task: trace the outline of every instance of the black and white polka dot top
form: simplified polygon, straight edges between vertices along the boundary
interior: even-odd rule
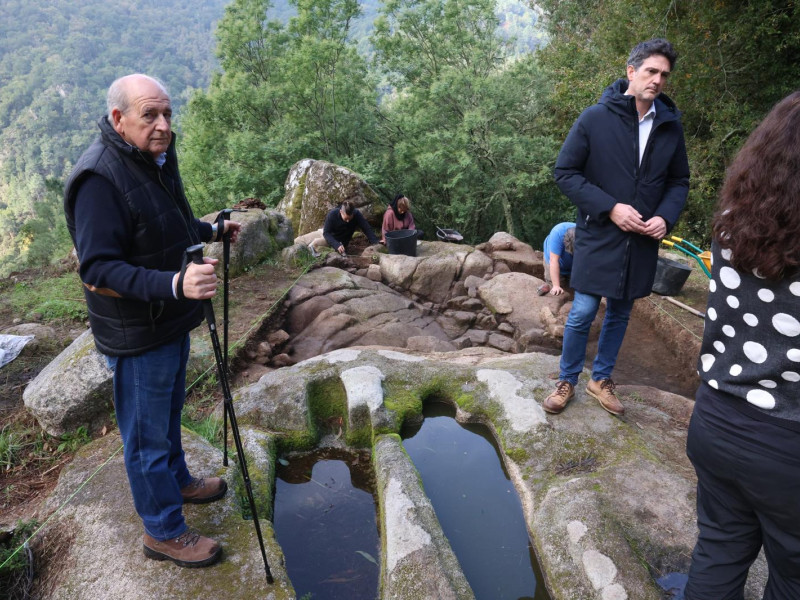
[[[713,265],[699,365],[700,376],[711,387],[741,399],[764,415],[778,419],[800,422],[800,306],[800,276],[775,282],[771,282],[755,274],[735,270],[729,262],[730,251],[721,249],[715,242],[712,246]]]

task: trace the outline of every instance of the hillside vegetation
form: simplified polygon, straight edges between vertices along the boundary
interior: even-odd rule
[[[4,15],[3,34],[0,38],[0,277],[15,269],[46,264],[66,254],[71,246],[61,215],[61,188],[72,164],[97,133],[95,122],[104,112],[105,92],[110,82],[121,74],[140,71],[157,76],[169,86],[180,118],[180,108],[195,89],[206,88],[218,63],[214,55],[216,22],[222,17],[227,0],[210,0],[198,3],[184,0],[102,2],[86,0],[79,3],[62,0],[0,0],[0,14]],[[536,14],[518,0],[499,0],[498,9],[504,34],[518,36],[521,51],[537,45]],[[364,55],[372,52],[368,37],[380,4],[379,0],[367,0],[350,36]],[[287,0],[280,0],[268,6],[269,18],[285,24],[298,10]]]
[[[223,70],[206,91],[196,94],[184,112],[184,175],[197,206],[210,210],[242,196],[255,195],[275,204],[288,166],[303,157],[331,160],[362,173],[387,200],[400,190],[411,198],[416,221],[427,231],[454,226],[470,242],[483,241],[499,229],[538,246],[553,223],[574,218],[574,209],[553,185],[552,170],[559,147],[579,112],[596,101],[605,87],[624,74],[628,52],[638,41],[658,36],[672,39],[681,56],[665,90],[683,112],[692,179],[688,206],[675,232],[705,246],[709,241],[709,223],[725,168],[745,138],[772,105],[796,87],[793,77],[800,54],[800,3],[795,0],[720,0],[686,3],[663,0],[643,4],[629,0],[542,0],[538,2],[547,43],[534,52],[521,53],[498,30],[497,3],[490,0],[387,0],[381,5],[370,40],[375,54],[370,62],[356,52],[350,33],[361,12],[355,0],[299,0],[297,15],[286,24],[269,21],[266,0],[233,0],[218,28],[218,50]]]
[[[708,243],[709,220],[725,167],[749,132],[775,102],[797,87],[792,76],[800,57],[800,2],[796,0],[719,0],[688,3],[660,0],[642,5],[632,0],[540,0],[534,9],[513,0],[314,0],[152,1],[119,3],[0,0],[4,23],[0,57],[0,277],[19,267],[47,264],[69,251],[60,199],[64,175],[95,134],[107,85],[118,75],[141,70],[165,80],[178,108],[179,151],[188,194],[197,212],[209,212],[251,195],[273,205],[279,200],[287,171],[296,160],[309,157],[336,162],[360,172],[387,200],[401,190],[412,199],[414,213],[422,228],[455,227],[472,243],[502,229],[538,246],[553,222],[573,218],[575,211],[554,186],[551,173],[557,152],[573,120],[616,78],[622,76],[628,51],[637,41],[661,35],[673,40],[681,55],[667,91],[682,110],[693,177],[690,203],[676,232],[701,244]]]
[[[99,2],[95,0],[0,0],[3,25],[0,40],[0,274],[7,276],[9,269],[48,263],[53,256],[64,256],[70,247],[63,222],[60,199],[63,179],[76,159],[97,134],[96,121],[104,112],[105,92],[110,82],[123,73],[143,71],[165,80],[178,105],[185,101],[192,89],[205,87],[215,66],[213,33],[216,21],[222,16],[225,0],[205,0],[199,3],[181,0]]]

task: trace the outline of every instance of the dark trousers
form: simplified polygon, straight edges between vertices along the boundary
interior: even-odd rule
[[[800,433],[772,423],[753,418],[736,410],[731,403],[744,401],[717,392],[703,384],[697,392],[697,401],[688,432],[687,453],[695,468],[698,477],[697,504],[699,535],[693,554],[685,600],[741,600],[749,568],[763,545],[769,569],[769,578],[763,598],[767,600],[800,600]]]

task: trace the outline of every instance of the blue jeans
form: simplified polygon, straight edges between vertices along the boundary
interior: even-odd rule
[[[172,539],[187,530],[182,511],[183,502],[180,489],[190,483],[191,477],[187,468],[181,443],[181,412],[184,404],[186,366],[189,354],[189,334],[180,338],[139,355],[122,357],[106,357],[109,366],[114,372],[114,400],[117,419],[124,446],[124,460],[136,510],[143,522],[145,531],[157,540]]]
[[[590,329],[599,308],[601,296],[575,291],[575,296],[565,327],[561,359],[559,380],[564,380],[576,385],[586,357],[586,349]],[[623,341],[634,300],[621,300],[608,298],[605,315],[599,340],[597,354],[592,365],[592,379],[596,381],[610,378],[615,364],[618,353]]]

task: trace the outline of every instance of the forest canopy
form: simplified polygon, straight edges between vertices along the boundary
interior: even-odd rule
[[[537,246],[553,223],[574,218],[574,209],[552,184],[552,169],[559,147],[578,114],[597,100],[605,87],[624,74],[628,52],[639,41],[655,37],[670,38],[681,55],[666,90],[682,111],[692,174],[689,204],[675,232],[704,245],[709,242],[711,216],[726,166],[749,133],[772,105],[796,87],[791,76],[800,58],[800,5],[795,1],[766,0],[758,3],[736,0],[689,2],[658,0],[643,4],[629,0],[542,0],[536,4],[538,45],[525,52],[502,33],[495,0],[386,0],[378,8],[371,39],[371,61],[365,61],[349,33],[360,8],[347,0],[296,0],[296,16],[285,25],[268,20],[269,3],[264,0],[234,0],[216,32],[223,71],[187,106],[184,146],[190,163],[185,171],[199,205],[209,210],[218,199],[256,194],[276,203],[287,167],[300,157],[324,158],[361,172],[387,199],[400,190],[412,199],[424,228],[455,226],[472,242],[483,241],[496,230],[505,230]]]
[[[121,74],[140,71],[165,80],[178,110],[179,153],[188,195],[197,213],[211,212],[249,195],[276,205],[288,170],[300,158],[326,159],[357,171],[387,200],[400,190],[410,197],[422,228],[455,227],[471,242],[483,241],[496,230],[506,230],[537,247],[554,222],[574,218],[574,209],[553,185],[552,168],[563,138],[580,112],[598,99],[604,88],[624,73],[626,56],[635,42],[654,37],[670,38],[680,55],[666,92],[682,111],[692,174],[689,204],[675,232],[703,245],[709,241],[709,223],[725,168],[747,135],[775,102],[797,87],[791,76],[800,60],[800,3],[796,0],[705,0],[698,2],[658,0],[644,4],[627,0],[542,0],[533,6],[511,0],[390,0],[360,4],[355,0],[295,0],[274,5],[266,0],[123,2],[119,3],[0,0],[6,20],[0,47],[0,274],[64,256],[70,247],[61,216],[61,187],[71,165],[94,136],[108,83]]]
[[[61,189],[71,166],[98,132],[96,122],[105,111],[105,93],[112,80],[129,72],[145,72],[161,79],[168,87],[178,107],[185,101],[192,89],[206,87],[216,66],[213,37],[216,21],[221,17],[226,0],[209,0],[199,3],[176,0],[143,1],[125,0],[114,2],[51,0],[0,0],[3,28],[0,46],[0,275],[25,266],[41,265],[66,255],[71,247],[61,208]]]

